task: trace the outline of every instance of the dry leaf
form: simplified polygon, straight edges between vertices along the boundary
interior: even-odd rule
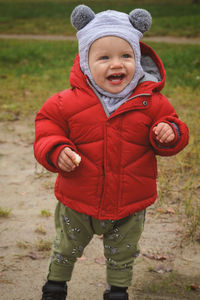
[[[160,261],[167,260],[167,256],[161,255],[156,255],[144,253],[142,253],[142,255],[150,259],[159,260]]]
[[[158,265],[158,266],[152,269],[152,271],[160,274],[163,274],[167,272],[172,272],[172,268],[170,266]]]
[[[163,208],[159,207],[158,209],[157,207],[157,212],[162,213],[164,214],[166,210]]]
[[[12,281],[7,280],[5,279],[6,280],[0,279],[0,283],[9,284],[14,284],[14,282]]]
[[[193,284],[191,284],[190,288],[193,290],[200,290],[200,286]]]
[[[30,253],[26,256],[28,257],[34,260],[40,259],[39,258],[37,254],[33,252],[28,252]]]
[[[175,214],[175,210],[171,207],[165,208],[159,207],[161,208],[157,208],[157,212],[164,214]]]
[[[175,214],[175,210],[172,208],[170,207],[166,209],[166,213],[173,214]]]

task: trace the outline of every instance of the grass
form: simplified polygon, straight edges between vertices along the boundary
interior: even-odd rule
[[[69,43],[69,42],[27,42],[24,46],[24,42],[0,40],[0,45],[1,49],[0,56],[0,83],[1,87],[0,94],[0,100],[1,114],[0,119],[13,119],[18,118],[21,113],[26,114],[32,112],[34,113],[46,98],[57,91],[64,89],[69,86],[67,80],[73,60],[75,54],[77,50],[77,46],[76,42]]]
[[[200,36],[200,5],[190,3],[193,1],[185,0],[179,1],[165,0],[142,0],[138,1],[126,0],[122,1],[110,0],[99,0],[95,1],[91,0],[82,1],[58,0],[0,0],[0,9],[1,13],[0,22],[0,33],[15,33],[20,34],[24,33],[35,34],[46,34],[69,35],[74,35],[75,31],[70,22],[70,14],[75,6],[83,3],[91,7],[96,13],[103,10],[110,9],[114,9],[128,13],[135,8],[145,8],[152,14],[153,20],[153,24],[151,30],[147,35],[161,35],[184,36],[191,37]]]
[[[200,123],[200,108],[199,104],[200,84],[200,60],[199,55],[200,49],[200,45],[172,45],[156,43],[149,43],[155,50],[163,60],[167,74],[167,78],[166,85],[163,92],[169,99],[179,114],[180,118],[187,123],[190,130],[190,143],[184,151],[173,157],[165,158],[159,158],[159,192],[158,205],[177,205],[176,209],[184,226],[186,235],[194,240],[200,238],[200,183],[199,170],[200,148],[200,137],[199,133]],[[77,43],[60,41],[55,42],[41,41],[32,41],[26,42],[13,40],[0,40],[0,83],[1,87],[0,94],[0,120],[4,121],[27,117],[36,113],[46,99],[55,93],[69,87],[69,74],[77,49]]]
[[[46,235],[47,232],[45,228],[41,225],[35,229],[35,232],[42,235]]]
[[[52,242],[52,241],[41,239],[37,240],[36,240],[34,244],[32,243],[30,243],[26,241],[17,241],[16,245],[17,245],[18,248],[23,249],[34,248],[38,251],[45,251],[43,252],[51,250]]]
[[[26,241],[17,241],[16,244],[18,248],[23,249],[28,249],[26,248],[30,247],[30,243]]]
[[[45,209],[41,211],[41,216],[44,217],[50,217],[52,215],[50,211],[46,209]]]
[[[36,241],[35,246],[38,251],[49,251],[51,250],[52,242],[52,241],[40,239],[41,240]]]
[[[11,209],[4,208],[0,207],[0,217],[5,217],[6,218],[10,216],[11,210]]]
[[[145,282],[145,284],[143,288],[143,298],[146,293],[147,297],[142,299],[153,299],[153,295],[159,295],[164,298],[167,297],[174,299],[178,298],[179,299],[192,299],[194,300],[199,299],[199,292],[197,291],[192,290],[191,286],[195,283],[198,285],[198,280],[197,276],[192,278],[193,277],[187,277],[186,275],[177,273],[176,272],[173,272],[164,274],[160,275],[156,274],[155,273],[154,280],[151,279],[149,282]],[[150,297],[147,296],[150,295]]]

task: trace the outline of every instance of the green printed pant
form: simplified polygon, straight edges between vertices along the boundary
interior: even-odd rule
[[[53,243],[51,260],[49,266],[48,279],[56,281],[69,281],[71,278],[74,265],[78,257],[81,257],[84,249],[91,240],[94,234],[103,235],[104,253],[106,259],[107,273],[107,283],[111,285],[120,286],[130,286],[132,281],[133,271],[133,264],[134,260],[139,254],[138,242],[143,230],[145,211],[141,211],[119,220],[98,220],[92,217],[77,212],[65,206],[59,202],[56,208],[55,215],[56,236]]]

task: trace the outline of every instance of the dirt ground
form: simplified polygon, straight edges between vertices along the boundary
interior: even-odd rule
[[[33,154],[32,145],[34,137],[34,126],[33,117],[28,120],[18,120],[14,122],[0,122],[0,208],[12,210],[8,217],[0,217],[0,300],[41,300],[41,287],[45,281],[49,255],[48,247],[54,236],[53,214],[56,203],[53,191],[55,176],[47,172],[35,162]],[[178,221],[177,215],[170,210],[166,211],[159,210],[158,205],[148,209],[145,227],[140,243],[141,252],[134,265],[134,277],[132,285],[129,289],[130,300],[164,299],[169,300],[200,299],[200,244],[183,243],[183,229]],[[85,250],[83,257],[77,262],[72,280],[69,284],[68,300],[100,300],[106,286],[105,279],[105,261],[104,263],[102,240],[96,236]],[[46,216],[50,212],[51,216]]]
[[[40,35],[22,34],[0,34],[0,39],[9,39],[28,40],[62,40],[72,40],[76,41],[77,40],[75,36],[69,36],[49,35]],[[200,39],[199,37],[195,38],[176,37],[168,36],[162,36],[146,37],[145,35],[144,40],[144,42],[149,42],[147,41],[156,42],[182,44],[200,44]]]

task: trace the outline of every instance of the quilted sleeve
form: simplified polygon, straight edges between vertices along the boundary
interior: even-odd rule
[[[67,125],[67,121],[63,119],[62,111],[60,108],[62,99],[58,93],[47,100],[44,104],[41,109],[37,114],[35,120],[35,132],[34,153],[35,157],[40,164],[50,171],[55,172],[59,171],[57,164],[57,159],[60,152],[63,148],[67,146],[76,152],[76,146],[68,139],[69,130]]]
[[[153,125],[151,126],[150,133],[150,140],[152,147],[153,145],[154,150],[157,155],[166,156],[171,156],[176,154],[183,150],[186,145],[188,144],[189,140],[189,131],[187,125],[179,119],[177,114],[175,110],[169,102],[166,97],[160,94],[158,94],[154,102]],[[153,131],[153,129],[159,122],[164,122],[169,124],[172,128],[175,134],[175,138],[172,142],[168,143],[161,143],[156,140],[156,137]]]

